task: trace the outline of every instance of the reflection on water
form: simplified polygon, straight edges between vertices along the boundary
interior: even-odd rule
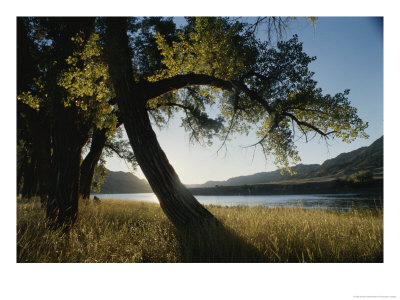
[[[308,209],[312,208],[323,209],[336,209],[347,210],[351,208],[364,209],[374,209],[383,207],[383,200],[382,196],[353,194],[309,194],[305,195],[254,195],[230,196],[195,195],[201,204],[211,205],[232,206],[255,206],[259,205],[273,208],[276,207],[300,207]],[[133,193],[131,194],[98,194],[97,197],[102,198],[109,198],[133,201],[158,202],[156,196],[152,193]]]

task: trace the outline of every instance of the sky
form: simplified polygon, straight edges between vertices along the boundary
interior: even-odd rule
[[[316,56],[317,60],[310,64],[309,69],[315,73],[314,78],[324,93],[333,94],[350,89],[349,98],[353,106],[357,108],[360,117],[370,124],[366,131],[370,139],[358,139],[349,145],[339,140],[331,140],[327,143],[318,136],[307,143],[300,139],[296,144],[303,164],[319,164],[344,152],[348,152],[370,144],[383,135],[383,25],[382,18],[362,17],[320,17],[315,26],[301,18],[295,20],[287,31],[285,37],[289,38],[294,34],[298,34],[304,50],[310,56]],[[277,168],[273,163],[273,157],[266,160],[259,148],[255,151],[251,148],[243,148],[257,141],[256,135],[238,136],[217,153],[222,141],[216,139],[213,146],[205,148],[199,145],[190,144],[188,135],[180,126],[180,120],[181,116],[177,115],[170,123],[168,128],[160,130],[154,126],[158,139],[170,162],[184,184],[200,184],[210,180],[226,180],[232,177],[253,174],[259,172],[273,171]],[[113,171],[132,171],[126,163],[115,156],[107,160],[106,167]],[[134,174],[141,178],[145,178],[139,167]],[[177,17],[178,25],[181,20]]]

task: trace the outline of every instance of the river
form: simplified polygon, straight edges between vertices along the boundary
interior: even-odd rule
[[[300,207],[308,209],[314,208],[319,209],[336,209],[347,210],[351,208],[364,209],[383,208],[383,200],[382,196],[355,194],[299,194],[297,195],[244,195],[238,196],[232,195],[226,196],[214,195],[194,195],[200,203],[208,205],[235,206],[255,206],[259,205],[272,208],[279,207]],[[156,196],[152,193],[133,193],[129,194],[97,194],[96,196],[102,199],[110,198],[131,201],[141,201],[158,203]]]

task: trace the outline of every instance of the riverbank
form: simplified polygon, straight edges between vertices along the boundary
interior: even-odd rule
[[[302,194],[324,194],[347,193],[372,194],[383,196],[383,179],[376,179],[367,183],[353,183],[333,178],[329,180],[327,179],[323,181],[303,180],[294,181],[296,180],[278,182],[261,184],[228,186],[220,186],[200,188],[189,188],[192,194],[197,195],[279,195]]]
[[[201,251],[198,244],[186,244],[163,213],[158,204],[115,200],[102,200],[101,204],[80,204],[80,213],[76,224],[68,235],[46,229],[45,212],[38,201],[17,200],[17,262],[193,262],[192,253]],[[248,244],[260,254],[256,261],[265,262],[383,262],[383,210],[353,210],[347,211],[307,210],[299,208],[231,207],[208,206],[209,210],[232,232],[244,243]],[[252,256],[255,252],[243,252],[224,258],[224,261],[232,262],[255,261]],[[214,239],[219,248],[224,242],[216,231],[210,230],[205,233],[208,239]],[[209,253],[200,261],[216,261]]]

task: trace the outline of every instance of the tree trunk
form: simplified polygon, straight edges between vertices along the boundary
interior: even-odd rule
[[[51,172],[51,137],[50,126],[47,120],[44,112],[34,110],[28,106],[18,101],[17,104],[18,113],[17,138],[25,141],[29,145],[29,155],[31,159],[31,163],[28,162],[28,157],[24,157],[18,172],[17,183],[19,184],[22,177],[28,184],[32,185],[30,196],[35,195],[40,196],[43,204],[47,198],[49,190],[49,183]]]
[[[100,130],[95,129],[93,133],[92,141],[89,153],[87,155],[83,161],[81,165],[80,186],[80,194],[83,199],[89,199],[90,196],[91,186],[94,174],[95,168],[99,160],[107,139],[106,134],[106,129]]]
[[[36,160],[32,157],[31,156],[31,160],[24,165],[23,174],[24,180],[21,194],[23,198],[30,198],[34,196],[35,192],[35,185],[36,181],[35,178],[35,174]]]
[[[67,230],[75,221],[78,213],[80,167],[82,149],[88,137],[84,135],[85,130],[80,130],[79,125],[79,119],[76,114],[76,110],[70,108],[59,114],[59,118],[53,123],[52,134],[53,157],[52,168],[52,175],[49,196],[47,202],[47,217],[53,226],[58,227],[65,225]]]
[[[26,167],[27,160],[26,157],[24,157],[20,159],[21,160],[17,162],[17,196],[22,192],[23,180],[23,171]]]
[[[49,192],[50,181],[51,171],[51,145],[50,128],[49,124],[42,119],[32,126],[32,129],[34,140],[32,141],[34,154],[37,160],[36,170],[37,182],[38,180],[36,194],[40,197],[42,205],[45,205]]]
[[[78,213],[79,193],[80,169],[82,149],[87,141],[91,124],[84,112],[73,104],[66,108],[64,104],[65,94],[65,90],[58,87],[56,78],[60,75],[60,70],[68,67],[66,60],[72,54],[75,49],[75,44],[71,37],[78,33],[82,34],[83,41],[87,41],[95,26],[95,17],[86,17],[72,18],[58,17],[56,18],[47,18],[47,27],[56,29],[53,39],[54,47],[51,59],[57,60],[57,66],[49,69],[49,79],[48,83],[51,88],[49,94],[51,101],[51,125],[52,147],[53,152],[52,161],[51,181],[49,195],[47,202],[47,210],[46,215],[51,224],[55,227],[60,227],[65,225],[64,229],[68,231],[70,227],[75,221]]]
[[[137,161],[159,201],[161,207],[173,224],[180,230],[186,230],[189,225],[207,220],[214,220],[213,215],[201,205],[185,187],[180,181],[178,176],[169,162],[165,154],[159,144],[150,122],[146,107],[146,99],[134,81],[127,35],[126,30],[126,19],[122,18],[107,18],[107,28],[106,57],[108,61],[119,108],[121,112],[124,125]]]

